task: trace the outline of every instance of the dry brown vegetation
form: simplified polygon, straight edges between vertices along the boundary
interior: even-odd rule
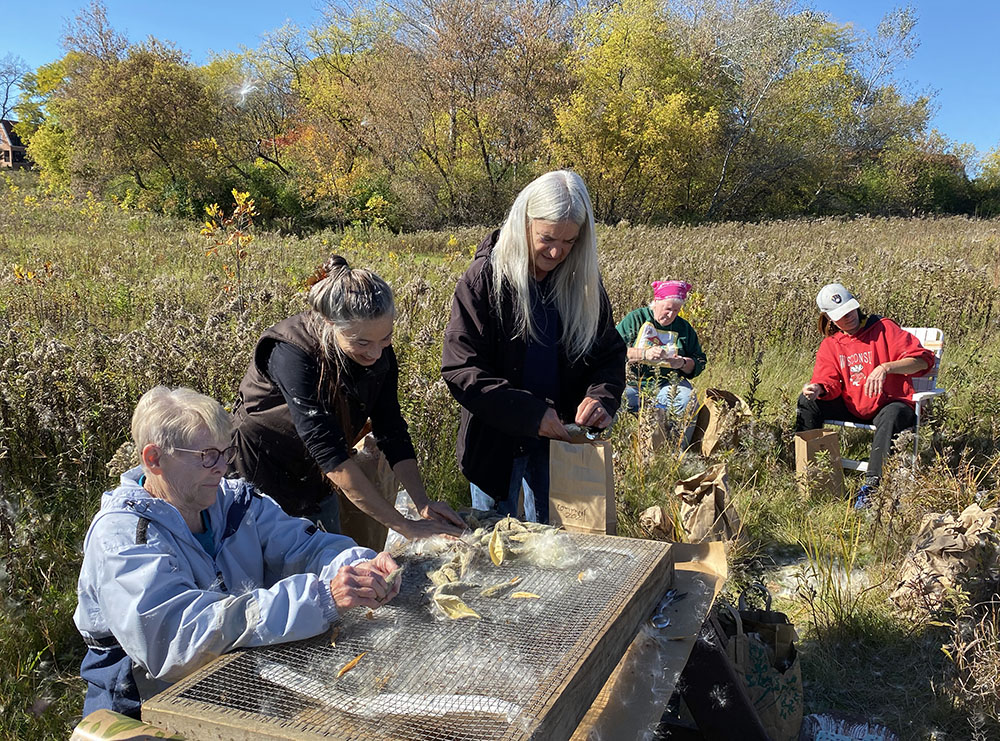
[[[954,218],[935,220],[867,219],[651,228],[622,225],[599,230],[604,280],[618,316],[646,302],[652,278],[685,277],[696,289],[686,308],[710,359],[697,388],[723,387],[744,395],[756,412],[722,453],[751,545],[734,554],[732,589],[758,576],[767,580],[801,628],[807,710],[842,709],[885,722],[906,738],[960,738],[997,732],[995,610],[956,597],[949,612],[921,622],[896,616],[887,600],[896,569],[923,512],[997,503],[997,444],[1000,438],[1000,380],[998,223]],[[485,229],[438,233],[326,232],[299,240],[261,233],[250,245],[239,283],[246,309],[238,311],[236,278],[192,223],[106,206],[93,198],[49,197],[27,176],[0,181],[0,666],[0,737],[37,739],[65,736],[82,705],[82,685],[76,674],[83,647],[71,621],[83,533],[110,478],[105,465],[126,438],[131,409],[140,394],[154,384],[189,385],[231,404],[255,339],[263,328],[303,306],[300,288],[316,263],[334,249],[383,275],[397,291],[399,315],[395,344],[404,371],[400,394],[429,487],[457,504],[466,503],[466,485],[452,458],[459,411],[439,378],[440,345],[453,285]],[[819,285],[836,278],[857,289],[866,308],[907,324],[943,327],[947,343],[940,383],[950,391],[933,412],[916,474],[899,460],[889,466],[882,517],[855,516],[844,502],[798,496],[789,446],[794,398],[809,372],[816,345],[813,298]],[[643,439],[643,421],[623,417],[614,433],[620,513],[624,534],[637,534],[636,514],[649,505],[671,500],[673,481],[702,470],[708,461],[667,448],[651,455]],[[848,443],[859,453],[867,443],[861,439]]]

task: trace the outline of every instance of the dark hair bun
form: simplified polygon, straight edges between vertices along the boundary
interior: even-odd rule
[[[350,270],[350,266],[346,258],[336,254],[332,254],[324,264],[323,267],[326,268],[326,272],[329,273],[342,269]]]
[[[345,271],[351,271],[349,262],[342,256],[333,253],[325,262],[321,264],[305,282],[305,288],[307,289],[331,275]]]

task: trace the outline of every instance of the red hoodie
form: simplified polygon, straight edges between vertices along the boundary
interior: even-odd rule
[[[864,388],[867,377],[881,363],[914,357],[926,360],[928,368],[911,376],[923,376],[933,367],[935,360],[934,354],[922,346],[914,335],[903,330],[893,320],[871,317],[866,327],[853,336],[839,331],[823,340],[818,351],[811,383],[821,383],[826,391],[820,399],[826,402],[842,395],[847,409],[861,419],[872,419],[882,407],[893,401],[903,401],[912,405],[913,386],[909,376],[893,373],[886,376],[882,392],[878,397],[867,396]]]

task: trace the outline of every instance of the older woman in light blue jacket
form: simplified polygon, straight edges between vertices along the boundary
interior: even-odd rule
[[[355,606],[378,607],[399,593],[399,582],[390,587],[385,578],[397,566],[389,555],[362,548],[347,537],[320,532],[309,521],[285,515],[278,505],[242,480],[223,479],[230,457],[231,418],[215,400],[184,388],[171,390],[159,385],[140,399],[132,419],[132,432],[142,465],[124,473],[116,490],[106,493],[86,537],[74,620],[88,647],[80,672],[88,684],[84,714],[105,708],[138,718],[142,701],[225,651],[302,639],[322,633],[345,610]]]

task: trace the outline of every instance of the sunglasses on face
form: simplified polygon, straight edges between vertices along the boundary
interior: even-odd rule
[[[173,448],[174,451],[185,452],[200,455],[203,467],[207,468],[211,468],[216,465],[221,457],[228,463],[232,463],[235,458],[237,450],[235,446],[231,446],[221,450],[214,448],[208,448],[200,450],[177,448]]]

